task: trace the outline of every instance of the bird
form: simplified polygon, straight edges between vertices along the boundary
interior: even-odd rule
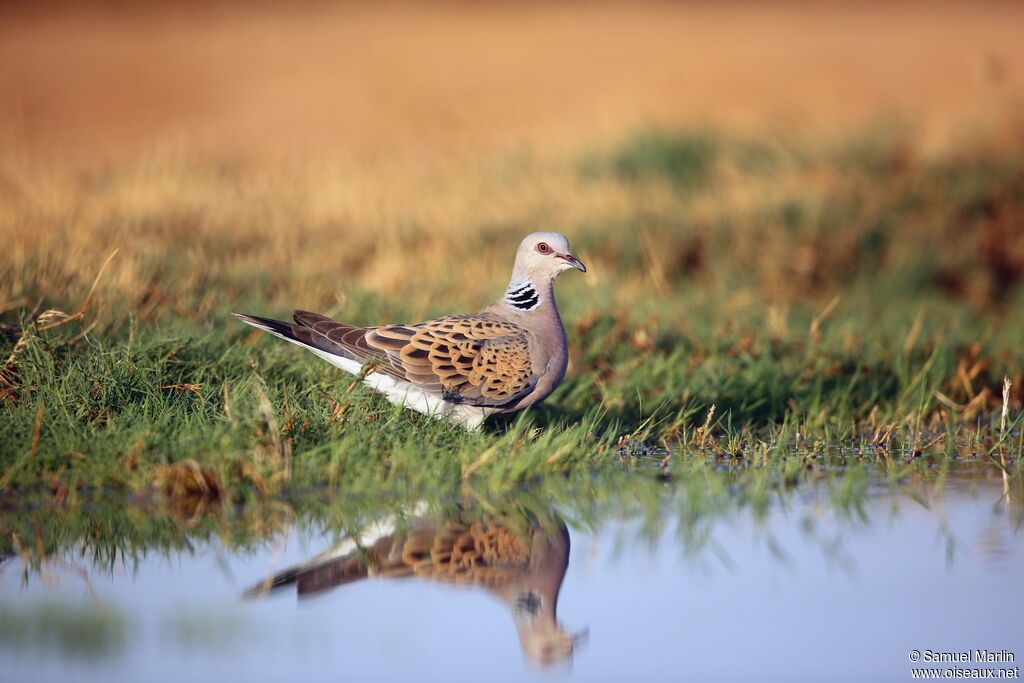
[[[564,271],[574,269],[586,273],[586,266],[571,252],[567,238],[558,232],[535,232],[525,237],[518,248],[510,280],[502,296],[478,312],[445,316],[414,324],[388,324],[364,328],[301,309],[293,312],[293,323],[240,313],[233,314],[243,322],[305,348],[343,370],[357,376],[392,402],[435,418],[449,420],[475,431],[488,416],[522,410],[546,399],[564,379],[568,362],[567,337],[554,299],[554,280]]]
[[[403,519],[393,515],[383,518],[305,562],[268,576],[243,592],[245,599],[257,599],[293,587],[299,599],[320,595],[332,589],[369,578],[393,579],[413,578],[454,585],[479,587],[496,597],[512,613],[522,654],[533,664],[548,666],[570,662],[575,648],[589,636],[587,630],[571,634],[557,619],[557,600],[569,562],[570,538],[566,524],[553,514],[543,519],[524,514],[520,511],[484,513],[472,505],[460,505],[457,511],[446,516],[431,516],[422,503]]]

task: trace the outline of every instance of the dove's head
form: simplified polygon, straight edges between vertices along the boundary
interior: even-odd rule
[[[528,630],[519,629],[520,643],[524,654],[531,665],[541,669],[561,668],[571,666],[574,651],[578,644],[586,639],[588,633],[573,634],[567,631],[556,622],[552,621],[545,621]]]
[[[563,271],[574,268],[586,273],[586,267],[571,253],[568,241],[564,235],[554,232],[536,232],[527,236],[521,243],[518,249],[513,273],[514,277],[540,285],[551,281]]]
[[[568,530],[562,522],[553,527],[542,527],[535,532],[531,542],[529,573],[505,597],[511,603],[522,650],[528,661],[535,666],[546,668],[570,665],[575,648],[587,638],[588,632],[574,634],[566,630],[557,620],[557,600],[568,564],[570,540]]]
[[[587,637],[587,631],[573,635],[559,624],[555,613],[557,597],[565,565],[556,563],[554,576],[544,572],[534,578],[534,584],[516,593],[513,611],[522,651],[530,663],[541,668],[547,668],[571,663],[575,647]],[[547,558],[540,558],[542,566]]]

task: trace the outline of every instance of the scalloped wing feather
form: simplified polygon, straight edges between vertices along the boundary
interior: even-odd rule
[[[439,527],[429,526],[400,535],[392,534],[377,540],[365,548],[300,571],[295,576],[300,594],[314,593],[369,576],[392,578],[413,576],[446,583],[475,584],[495,588],[513,581],[530,569],[531,540],[487,518],[471,523],[448,521]]]
[[[537,380],[531,361],[529,333],[521,327],[485,313],[445,317],[411,326],[400,325],[384,326],[367,330],[364,340],[369,347],[386,355],[394,366],[400,366],[406,379],[426,391],[440,391],[447,400],[473,405],[495,407],[512,403],[531,391]]]

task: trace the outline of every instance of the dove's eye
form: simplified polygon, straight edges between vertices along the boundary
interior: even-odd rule
[[[542,254],[547,254],[551,252],[550,246],[546,242],[541,242],[536,247],[537,251]]]

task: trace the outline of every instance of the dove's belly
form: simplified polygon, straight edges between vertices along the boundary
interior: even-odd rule
[[[371,372],[363,380],[366,385],[384,395],[390,402],[416,411],[434,418],[453,420],[469,429],[477,429],[485,418],[493,409],[454,403],[432,394],[423,391],[411,383],[398,380],[391,376],[381,373]],[[316,349],[310,348],[313,353],[339,368],[357,376],[361,374],[362,368],[358,362]]]

